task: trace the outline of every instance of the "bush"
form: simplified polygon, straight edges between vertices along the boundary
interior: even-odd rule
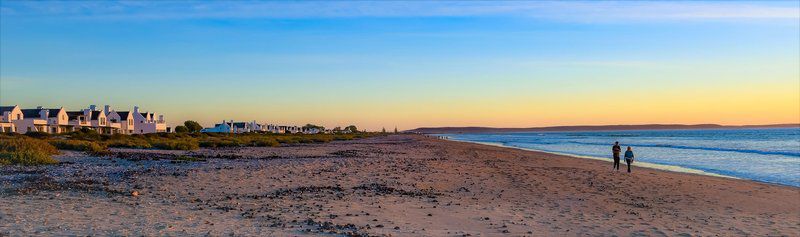
[[[253,139],[251,144],[254,146],[259,147],[276,147],[280,145],[275,139],[265,137],[261,137],[259,138],[255,138]]]
[[[58,150],[53,146],[41,140],[20,136],[15,136],[5,137],[0,137],[0,164],[7,165],[11,164],[20,165],[36,165],[55,164],[59,162],[50,156],[52,155],[58,154]]]
[[[152,147],[150,143],[147,141],[143,139],[129,138],[130,139],[111,140],[106,143],[107,147],[124,148],[130,148],[147,149]]]
[[[103,139],[103,135],[102,135],[95,131],[84,127],[77,131],[73,132],[67,134],[69,138],[73,139],[84,140],[95,141],[99,141]]]
[[[33,165],[42,165],[55,164],[59,163],[48,154],[46,152],[34,150],[25,150],[27,151],[15,152],[0,152],[0,165],[26,165],[28,166]]]
[[[49,134],[45,132],[34,131],[30,131],[24,134],[27,136],[33,138],[47,138],[50,136]]]
[[[160,140],[156,141],[153,141],[149,144],[154,148],[169,150],[194,150],[199,148],[198,142],[194,140]]]
[[[92,152],[96,153],[105,151],[105,147],[102,146],[94,142],[78,140],[50,140],[49,143],[59,149],[79,151]]]
[[[220,147],[238,147],[242,145],[240,141],[234,139],[228,138],[207,138],[205,139],[200,141],[199,144],[200,147],[207,147],[211,148]]]
[[[12,137],[4,137],[0,138],[0,152],[11,152],[36,151],[40,151],[46,154],[51,155],[55,155],[59,153],[58,149],[47,143],[41,140],[29,138],[22,136],[16,136]]]
[[[188,133],[189,131],[189,129],[185,126],[180,125],[175,127],[175,132],[178,133]]]
[[[198,132],[204,128],[198,123],[194,121],[190,120],[184,122],[184,126],[188,129],[188,131],[193,133]]]

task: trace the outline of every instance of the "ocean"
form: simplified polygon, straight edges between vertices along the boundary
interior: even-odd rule
[[[800,128],[770,128],[768,129],[717,129],[695,130],[648,130],[614,131],[560,132],[501,133],[466,134],[438,134],[452,140],[482,143],[600,159],[612,160],[611,147],[615,141],[619,141],[624,151],[630,145],[635,153],[637,163],[643,166],[679,168],[674,170],[699,171],[703,173],[800,187]]]

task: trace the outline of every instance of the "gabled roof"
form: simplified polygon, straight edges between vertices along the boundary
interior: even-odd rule
[[[17,106],[0,106],[0,114],[2,114],[7,111],[11,111]]]
[[[68,119],[71,120],[77,119],[78,116],[83,116],[84,114],[84,112],[82,111],[67,111]]]
[[[130,113],[129,111],[116,111],[116,112],[120,117],[122,121],[128,120],[127,119],[127,118]]]
[[[40,114],[38,113],[42,110],[40,109],[22,109],[23,117],[26,118],[40,118]]]
[[[48,117],[52,118],[57,117],[59,112],[62,109],[49,109],[48,112]]]
[[[98,120],[98,118],[101,113],[101,111],[90,111],[90,114],[91,120]]]

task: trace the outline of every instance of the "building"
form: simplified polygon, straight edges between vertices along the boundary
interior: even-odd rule
[[[112,110],[106,115],[110,122],[115,123],[120,123],[120,128],[119,132],[122,134],[134,134],[135,128],[134,118],[133,114],[129,111],[114,111]]]
[[[166,123],[164,120],[163,115],[158,115],[154,113],[147,112],[141,113],[138,106],[135,106],[133,113],[134,126],[133,133],[135,134],[158,133],[163,132],[167,132],[167,128]],[[154,118],[158,117],[158,119]]]
[[[39,132],[50,133],[59,133],[73,131],[72,126],[69,125],[67,113],[63,108],[55,109],[45,109],[40,106],[35,109],[21,109],[21,117],[17,114],[16,116],[22,119],[15,119],[13,122],[17,133]]]
[[[212,133],[231,133],[234,131],[232,127],[233,121],[227,122],[223,120],[222,123],[217,124],[216,123],[214,127],[210,128],[204,128],[199,132]]]
[[[55,134],[60,133],[70,132],[74,131],[74,127],[69,124],[68,116],[65,109],[62,107],[58,109],[43,109],[40,113],[42,116],[47,118],[47,123],[49,131],[46,132]]]
[[[12,106],[0,106],[0,132],[18,132],[14,123],[15,120],[21,120],[23,115],[21,109],[16,105]]]
[[[138,107],[134,107],[134,111],[115,111],[108,105],[99,110],[95,105],[90,105],[89,108],[78,111],[66,111],[63,107],[58,109],[45,109],[40,106],[35,109],[22,109],[16,106],[0,106],[0,132],[14,132],[18,133],[41,132],[55,134],[75,131],[83,129],[90,129],[103,134],[138,134],[164,132],[169,131],[163,116],[152,113],[138,113]]]
[[[331,130],[321,130],[318,128],[310,128],[295,126],[288,126],[269,124],[260,124],[255,121],[247,122],[234,122],[233,120],[227,121],[222,120],[222,123],[215,124],[214,127],[201,129],[201,132],[218,133],[235,133],[262,132],[281,134],[287,133],[298,134],[313,134],[322,133]]]

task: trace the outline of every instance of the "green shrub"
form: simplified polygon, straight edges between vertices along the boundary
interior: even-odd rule
[[[258,137],[260,138],[256,138],[252,139],[252,145],[258,147],[276,147],[280,145],[276,140],[271,138],[265,137]]]
[[[186,126],[178,125],[180,126],[176,126],[174,129],[176,133],[188,133],[189,131],[189,130]]]
[[[0,165],[12,165],[10,164],[19,165],[41,165],[56,164],[59,162],[54,159],[50,155],[45,152],[36,150],[25,150],[27,151],[13,152],[0,152]]]
[[[11,164],[20,165],[36,165],[55,164],[59,162],[50,156],[53,155],[58,154],[58,150],[53,146],[41,140],[20,136],[0,137],[0,164],[7,165]]]
[[[152,147],[152,145],[147,141],[143,139],[129,138],[130,139],[111,140],[105,143],[108,147],[123,148],[128,148],[147,149]]]
[[[211,148],[220,147],[237,147],[242,146],[242,142],[238,140],[230,138],[218,137],[220,138],[211,137],[213,138],[206,138],[200,141],[199,144],[200,147],[207,147]]]
[[[47,143],[41,140],[29,138],[22,136],[16,136],[12,137],[6,137],[0,138],[0,152],[11,152],[36,151],[40,151],[46,154],[51,155],[55,155],[59,153],[58,149]]]
[[[50,140],[49,143],[59,149],[68,150],[80,151],[91,152],[100,152],[105,151],[105,147],[102,146],[94,142],[78,140]]]
[[[46,138],[50,136],[49,134],[45,132],[34,131],[30,131],[24,134],[27,136],[33,138]]]
[[[161,140],[151,141],[150,145],[154,148],[169,150],[194,150],[199,148],[198,142],[194,140],[185,139],[187,140]]]

